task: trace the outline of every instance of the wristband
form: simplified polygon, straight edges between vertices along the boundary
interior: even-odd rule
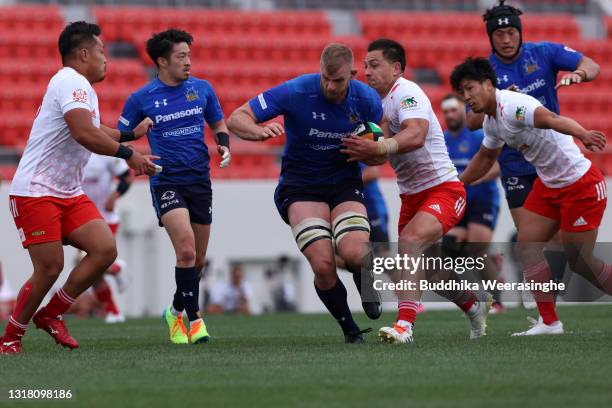
[[[128,130],[128,131],[121,130],[120,132],[120,136],[119,143],[122,143],[132,141],[136,139],[135,134],[136,133],[132,130]]]
[[[224,132],[223,132],[216,133],[216,134],[218,142],[218,145],[227,147],[228,149],[229,147],[229,134]]]
[[[125,160],[129,160],[132,156],[134,151],[130,148],[121,144],[120,144],[118,149],[114,156]]]
[[[587,75],[585,70],[581,69],[577,69],[573,71],[573,72],[580,76],[579,72],[582,72],[583,76],[582,79],[583,81],[587,81]]]
[[[388,155],[397,153],[399,147],[397,141],[393,138],[387,138],[379,141],[378,147],[380,156],[381,155]]]

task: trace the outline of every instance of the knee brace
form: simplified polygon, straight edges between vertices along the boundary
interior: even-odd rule
[[[303,251],[312,243],[322,239],[328,239],[332,240],[332,230],[329,222],[320,218],[306,218],[291,229],[300,251]]]
[[[364,231],[370,234],[370,225],[367,216],[353,211],[347,211],[337,216],[333,221],[333,227],[332,227],[334,242],[335,240],[336,247],[340,241],[348,232],[355,231]]]

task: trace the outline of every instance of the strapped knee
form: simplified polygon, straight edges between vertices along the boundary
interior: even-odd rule
[[[362,231],[370,233],[370,225],[367,216],[353,211],[347,211],[337,216],[333,221],[333,226],[332,228],[334,241],[337,246],[342,238],[349,232],[354,231]]]
[[[322,239],[332,239],[332,232],[330,223],[324,219],[318,218],[306,218],[291,229],[300,251],[303,251],[312,243]]]

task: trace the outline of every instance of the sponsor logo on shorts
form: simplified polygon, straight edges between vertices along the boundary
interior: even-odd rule
[[[180,203],[178,199],[175,199],[170,201],[162,203],[160,207],[162,209],[164,209],[175,204],[179,204]]]
[[[175,196],[175,192],[173,191],[165,191],[161,197],[162,200],[170,200],[174,198]]]
[[[72,94],[72,98],[74,102],[79,102],[86,103],[88,99],[87,93],[85,90],[81,89],[75,89]]]
[[[26,239],[25,232],[24,234],[23,228],[19,228],[18,231],[21,241],[22,242],[24,242]]]
[[[120,116],[119,118],[119,122],[126,126],[129,126],[130,125],[130,121],[125,118],[126,117]]]
[[[597,201],[599,201],[603,200],[607,198],[607,187],[605,181],[600,181],[595,185],[597,193]]]
[[[458,216],[460,216],[463,212],[465,208],[466,202],[464,198],[463,197],[459,197],[456,202],[455,205],[455,211]]]
[[[429,205],[428,208],[432,209],[440,214],[442,213],[441,210],[441,208],[439,204],[431,204],[433,205]]]
[[[586,226],[588,224],[582,216],[580,216],[573,224],[574,227],[582,226]]]
[[[355,191],[354,191],[356,195],[361,196],[363,199],[364,197],[363,191],[362,193],[359,189],[355,189]]]
[[[42,236],[46,234],[46,231],[43,230],[39,231],[34,231],[30,234],[35,237],[40,236]]]
[[[510,177],[508,178],[507,178],[505,183],[508,191],[521,190],[525,189],[525,185],[523,184],[519,184],[519,178],[517,177]]]
[[[482,213],[482,218],[487,221],[492,222],[493,220],[493,214],[489,213],[484,213],[483,215]]]

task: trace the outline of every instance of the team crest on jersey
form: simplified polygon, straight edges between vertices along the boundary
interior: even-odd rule
[[[525,118],[526,106],[520,106],[518,107],[517,107],[515,115],[516,119],[516,120],[524,122],[525,120]]]
[[[526,60],[523,66],[525,70],[526,74],[530,74],[538,70],[539,66],[533,57],[530,57],[530,58]]]
[[[459,145],[459,151],[462,153],[467,153],[469,151],[470,145],[467,143],[463,143]]]
[[[199,95],[197,90],[194,89],[196,88],[190,87],[192,88],[188,88],[186,94],[186,100],[189,102],[195,101],[195,100],[199,99]]]
[[[405,97],[400,103],[402,109],[405,109],[412,108],[416,107],[418,103],[415,97]]]
[[[73,101],[78,102],[86,103],[87,101],[87,93],[85,90],[81,89],[77,89],[73,91],[72,96]]]

